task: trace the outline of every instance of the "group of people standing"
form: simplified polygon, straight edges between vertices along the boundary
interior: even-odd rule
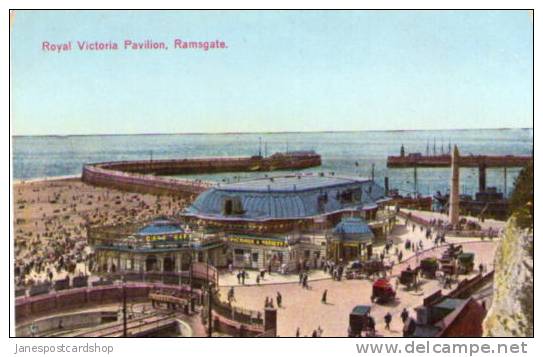
[[[308,276],[307,272],[303,271],[302,270],[299,274],[299,285],[300,285],[305,289],[309,289],[308,280]]]
[[[324,273],[329,273],[333,280],[337,281],[341,281],[344,271],[344,266],[341,264],[336,264],[332,261],[328,261],[323,265],[323,269]]]
[[[248,276],[247,272],[243,269],[242,268],[239,272],[238,270],[237,276],[238,284],[245,285],[245,281],[248,277]]]
[[[265,303],[265,308],[274,308],[274,299],[266,296]],[[276,299],[277,307],[280,308],[282,307],[282,296],[280,292],[278,290],[276,293]]]
[[[314,329],[311,334],[311,337],[321,337],[324,331],[321,327],[320,325],[316,328],[318,329]],[[296,330],[296,337],[300,337],[301,336],[301,332],[299,326]]]

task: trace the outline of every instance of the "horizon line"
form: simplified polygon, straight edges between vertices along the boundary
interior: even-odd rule
[[[85,136],[140,136],[171,135],[240,135],[263,134],[298,134],[327,133],[344,133],[367,132],[403,132],[426,131],[468,131],[491,130],[533,130],[533,126],[531,127],[506,127],[484,128],[460,128],[438,129],[383,129],[361,130],[319,130],[297,131],[257,131],[237,132],[233,131],[219,132],[174,132],[168,133],[164,132],[148,133],[100,133],[78,134],[12,134],[11,137],[62,137]]]

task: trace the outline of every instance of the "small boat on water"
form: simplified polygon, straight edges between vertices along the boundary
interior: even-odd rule
[[[404,196],[399,193],[398,189],[390,189],[388,196],[392,198],[394,204],[401,208],[406,208],[422,210],[432,210],[432,204],[433,200],[431,196],[414,195],[408,194]]]

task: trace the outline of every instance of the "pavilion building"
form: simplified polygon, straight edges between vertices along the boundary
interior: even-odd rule
[[[358,177],[343,177],[332,174],[296,174],[218,185],[200,194],[193,203],[174,218],[161,218],[145,224],[124,226],[88,227],[87,232],[89,244],[93,250],[94,271],[106,273],[128,272],[139,273],[151,273],[186,272],[192,262],[210,263],[217,267],[232,266],[236,268],[270,269],[284,272],[310,268],[320,268],[326,259],[347,261],[360,258],[364,248],[374,241],[385,238],[394,225],[394,213],[384,209],[389,198],[385,196],[384,189],[371,180]]]
[[[227,261],[236,267],[269,268],[283,267],[289,270],[318,267],[327,259],[335,259],[340,256],[345,261],[360,257],[362,251],[372,240],[385,238],[394,225],[394,216],[384,209],[389,199],[385,194],[384,189],[372,180],[358,177],[348,177],[322,173],[318,174],[294,174],[219,185],[200,194],[195,201],[180,214],[181,219],[196,226],[211,228],[225,232],[227,245]],[[349,221],[342,221],[344,217],[351,217]]]
[[[203,229],[195,231],[175,220],[160,218],[141,225],[128,225],[97,227],[88,227],[87,232],[89,243],[93,250],[93,271],[100,273],[173,273],[188,271],[192,262],[208,262],[215,266],[221,266],[225,264],[223,260],[224,234]]]

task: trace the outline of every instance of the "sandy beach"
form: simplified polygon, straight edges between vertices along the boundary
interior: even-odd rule
[[[86,224],[97,225],[119,224],[150,219],[159,215],[173,215],[186,205],[186,200],[176,197],[131,193],[105,188],[91,186],[84,183],[77,177],[55,179],[22,181],[17,181],[13,184],[14,210],[15,272],[18,285],[34,280],[44,279],[51,273],[55,279],[64,277],[68,274],[77,274],[85,270],[84,262],[88,253],[85,228]]]

